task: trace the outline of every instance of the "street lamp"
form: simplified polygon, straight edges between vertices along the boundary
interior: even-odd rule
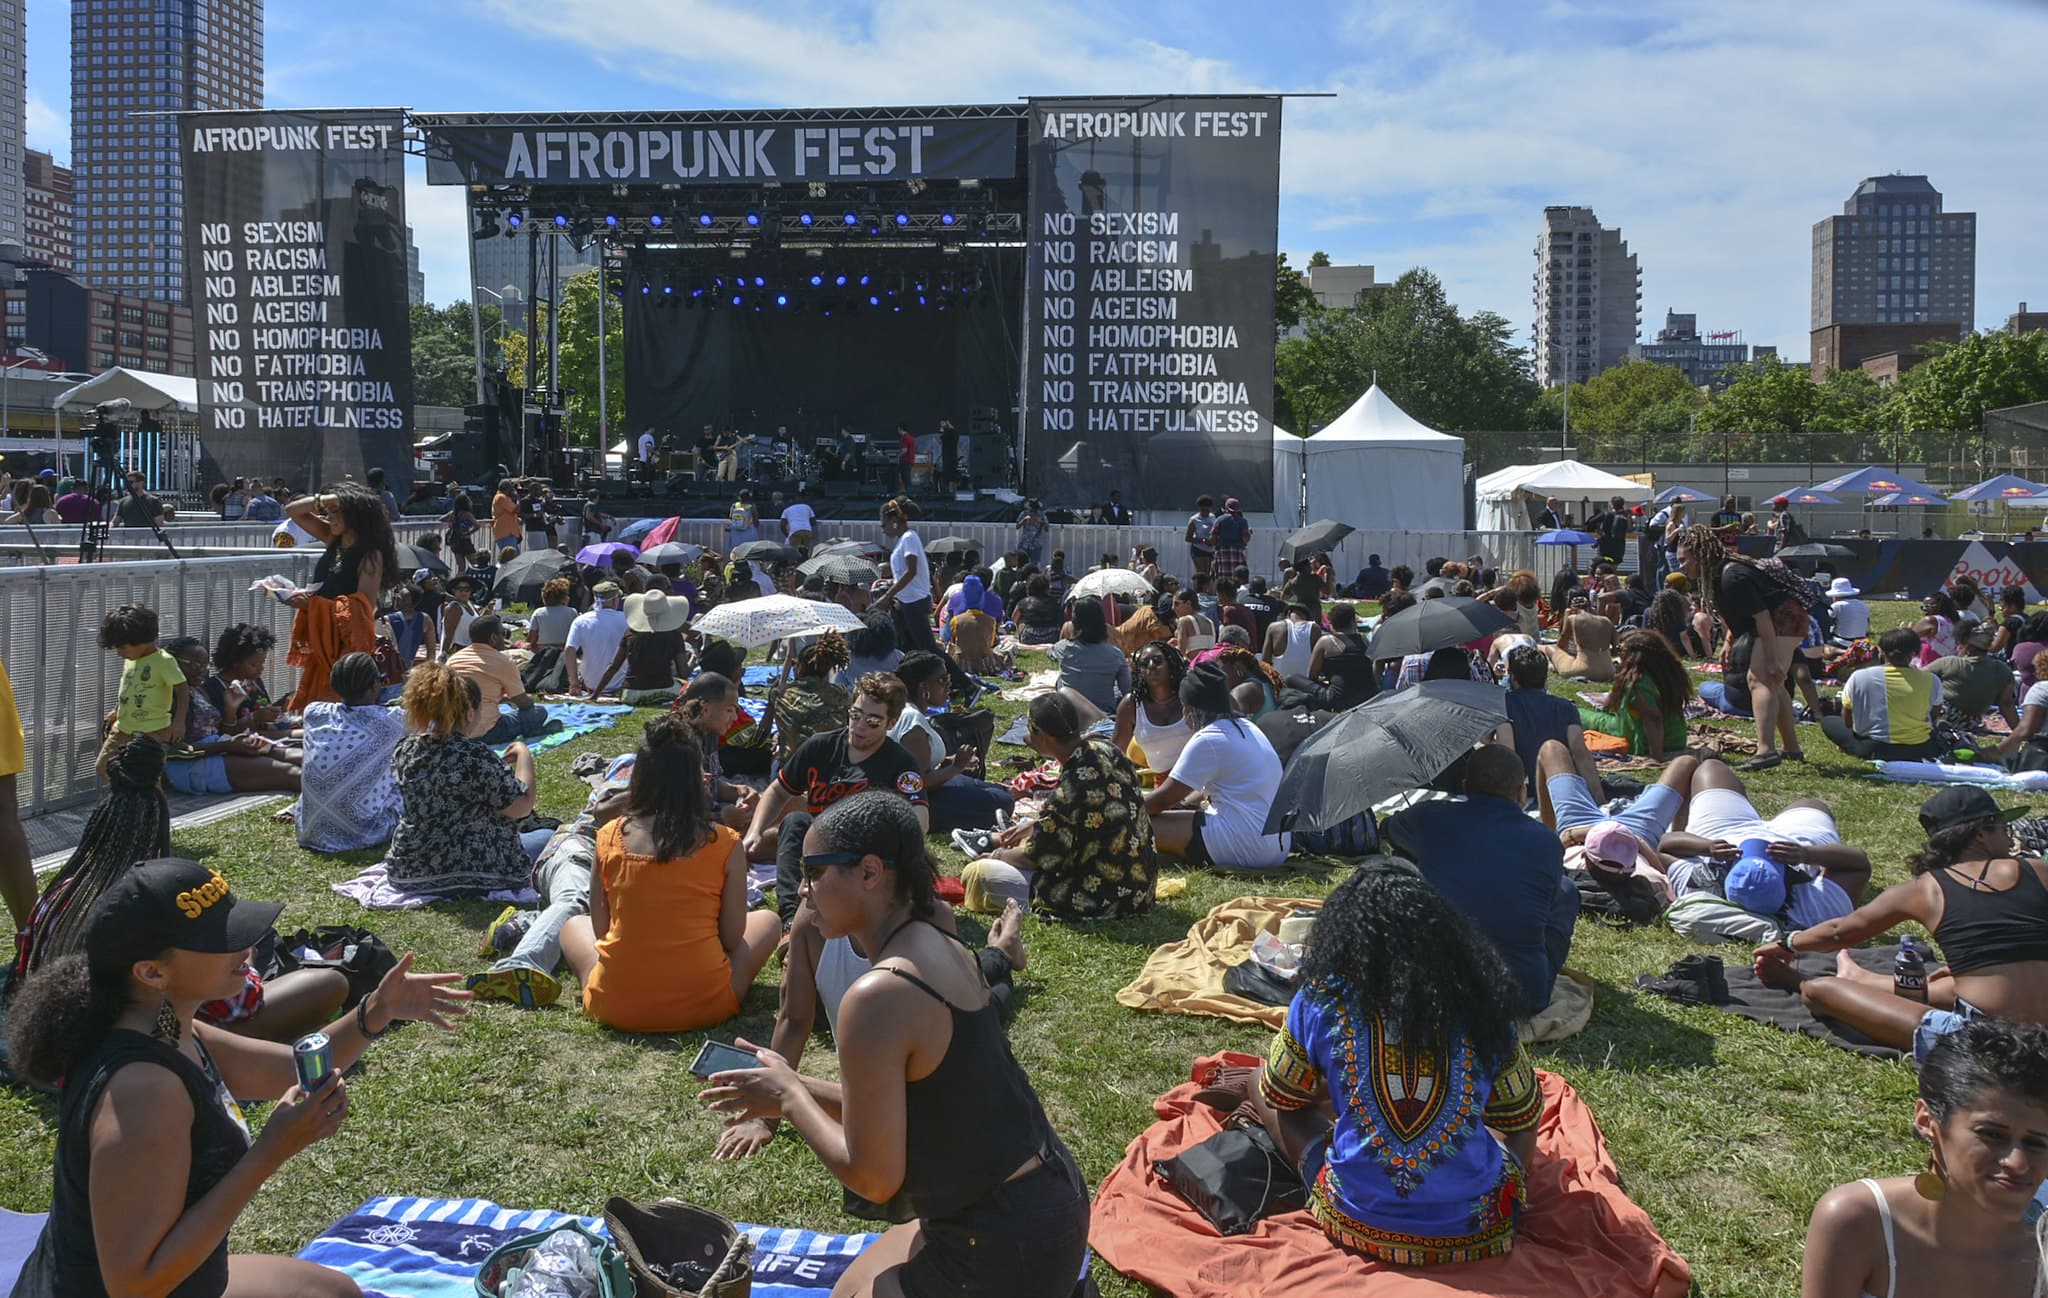
[[[9,388],[12,371],[27,365],[47,363],[49,357],[38,349],[31,347],[10,348],[8,353],[23,358],[0,369],[0,436],[11,435],[11,424],[9,420]]]

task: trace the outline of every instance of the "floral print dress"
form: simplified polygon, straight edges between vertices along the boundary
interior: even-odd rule
[[[390,884],[406,891],[444,895],[479,894],[526,887],[531,868],[514,822],[501,812],[525,794],[526,789],[485,742],[471,737],[412,734],[399,742],[391,763],[404,806],[387,857]]]
[[[1060,778],[1030,840],[1029,851],[1038,869],[1032,884],[1033,908],[1058,918],[1126,917],[1149,909],[1153,902],[1157,863],[1153,832],[1136,769],[1125,755],[1101,737],[1084,737],[1062,766]]]

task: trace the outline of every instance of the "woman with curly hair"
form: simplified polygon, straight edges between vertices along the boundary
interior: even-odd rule
[[[1742,555],[1728,551],[1718,534],[1705,525],[1692,525],[1679,538],[1674,552],[1680,568],[1695,584],[1703,607],[1727,626],[1732,638],[1749,632],[1754,635],[1749,676],[1751,704],[1757,722],[1758,754],[1738,767],[1749,772],[1776,767],[1788,756],[1803,760],[1788,681],[1801,637],[1779,631],[1775,615],[1782,606],[1798,601],[1790,586]]]
[[[297,498],[285,506],[285,516],[327,546],[313,573],[314,587],[291,597],[296,610],[286,662],[302,669],[300,684],[288,707],[296,712],[317,701],[335,701],[329,677],[334,663],[350,652],[374,653],[378,628],[378,605],[384,587],[401,580],[390,519],[381,497],[351,481],[324,493]]]
[[[1504,1255],[1513,1245],[1543,1102],[1533,1067],[1517,1039],[1515,981],[1493,945],[1405,860],[1370,857],[1330,895],[1311,932],[1293,999],[1260,1075],[1253,1102],[1276,1144],[1309,1185],[1309,1211],[1338,1246],[1396,1266],[1430,1266]],[[1400,1085],[1401,1079],[1428,1079],[1428,1086]]]
[[[1112,742],[1118,753],[1128,753],[1134,738],[1150,771],[1162,774],[1170,771],[1189,738],[1178,690],[1186,671],[1186,661],[1171,643],[1161,641],[1143,646],[1131,660],[1137,684],[1117,704]]]
[[[1611,688],[1603,708],[1579,707],[1583,729],[1627,739],[1631,754],[1659,760],[1684,749],[1687,736],[1684,704],[1694,693],[1690,675],[1662,637],[1655,632],[1635,629],[1623,632],[1616,644],[1616,664]]]
[[[817,734],[830,731],[842,724],[851,702],[847,689],[833,681],[833,674],[851,663],[851,652],[845,638],[837,631],[826,631],[792,657],[792,678],[770,690],[762,724],[773,732],[776,760],[783,761],[804,741]]]
[[[525,886],[533,860],[552,833],[541,828],[522,835],[516,827],[537,805],[533,755],[522,742],[512,742],[502,761],[482,739],[467,734],[482,697],[474,681],[441,663],[422,663],[410,673],[401,699],[410,732],[397,746],[391,761],[403,806],[387,855],[390,883],[407,891],[443,895],[475,895]]]

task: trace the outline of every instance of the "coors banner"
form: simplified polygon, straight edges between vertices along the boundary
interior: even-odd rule
[[[1039,100],[1030,104],[1028,251],[1024,434],[1028,492],[1057,505],[1097,504],[1115,484],[1132,508],[1183,510],[1202,494],[1239,497],[1247,513],[1272,509],[1272,402],[1280,99],[1250,97]]]
[[[180,114],[187,280],[194,313],[201,434],[206,450],[228,476],[284,477],[292,488],[305,491],[379,465],[397,482],[410,478],[412,382],[401,113],[398,109]]]

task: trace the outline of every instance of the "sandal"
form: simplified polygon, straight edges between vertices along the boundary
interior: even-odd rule
[[[1775,768],[1785,760],[1785,754],[1774,751],[1757,755],[1737,765],[1735,769],[1742,772],[1758,772]]]

